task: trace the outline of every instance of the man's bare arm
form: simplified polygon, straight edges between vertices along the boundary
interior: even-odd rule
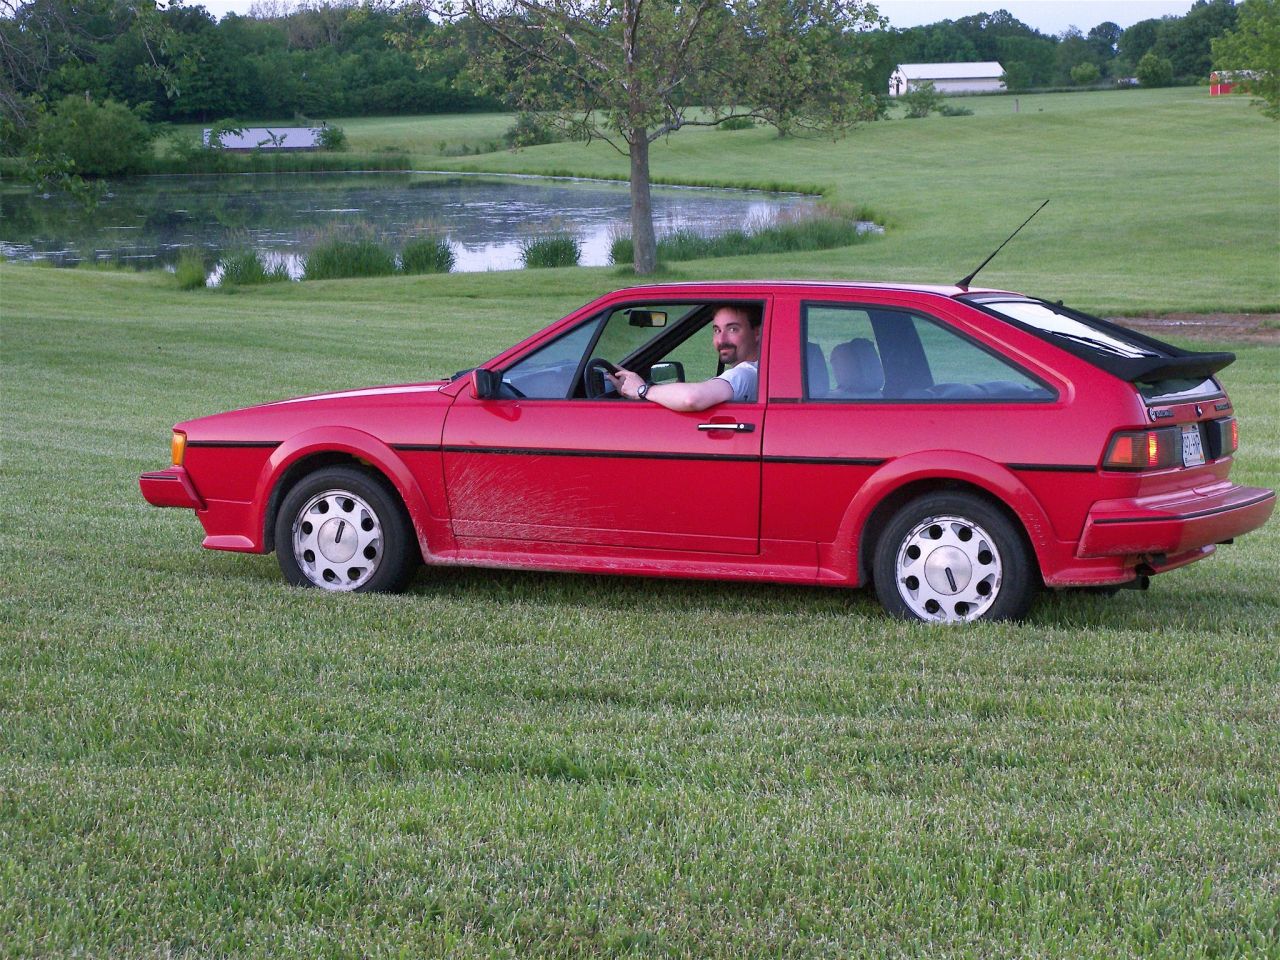
[[[700,411],[732,399],[734,389],[726,380],[715,378],[697,383],[668,383],[651,385],[645,398],[672,410],[681,412]],[[630,399],[636,399],[638,390],[644,381],[638,374],[621,368],[611,378],[621,394]]]

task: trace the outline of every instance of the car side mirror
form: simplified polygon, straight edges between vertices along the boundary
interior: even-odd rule
[[[652,383],[685,382],[686,378],[683,362],[678,361],[664,361],[651,365],[649,379]]]
[[[484,400],[498,399],[502,385],[502,378],[501,373],[483,368],[475,368],[471,373],[471,393],[474,398]]]

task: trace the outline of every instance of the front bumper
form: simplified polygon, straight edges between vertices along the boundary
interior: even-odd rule
[[[140,476],[139,481],[142,494],[145,500],[153,506],[186,508],[199,511],[205,509],[205,504],[196,491],[185,469],[175,466],[162,471],[145,473]]]
[[[1077,553],[1080,559],[1140,555],[1164,555],[1170,558],[1223,542],[1257,529],[1272,515],[1276,501],[1275,493],[1269,489],[1238,486],[1223,482],[1201,488],[1156,496],[1102,501],[1094,504],[1088,515]]]

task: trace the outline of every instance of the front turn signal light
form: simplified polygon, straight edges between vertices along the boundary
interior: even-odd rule
[[[173,466],[182,466],[184,458],[187,438],[185,433],[176,430],[172,432],[171,445],[171,461]]]

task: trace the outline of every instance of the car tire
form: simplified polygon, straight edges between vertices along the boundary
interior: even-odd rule
[[[397,495],[381,479],[354,467],[336,466],[316,470],[298,481],[285,495],[276,518],[275,535],[277,559],[286,579],[294,585],[338,592],[398,592],[406,586],[416,566],[417,550],[412,538],[412,526]]]
[[[976,495],[953,492],[937,492],[918,497],[900,508],[885,527],[876,544],[873,569],[876,592],[883,607],[894,617],[940,623],[1022,619],[1029,609],[1039,585],[1038,569],[1020,530],[1000,509]]]

